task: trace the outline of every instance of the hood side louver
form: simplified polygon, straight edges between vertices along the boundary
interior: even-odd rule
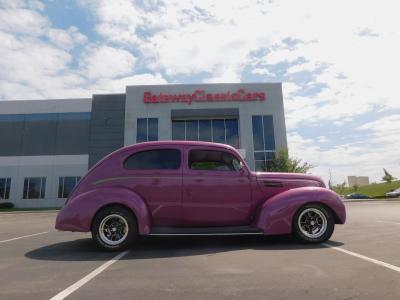
[[[263,186],[268,187],[283,187],[283,183],[278,181],[262,181]]]

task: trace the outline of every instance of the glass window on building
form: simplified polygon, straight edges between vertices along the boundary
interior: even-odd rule
[[[157,141],[158,139],[158,118],[138,118],[137,121],[137,131],[136,142]]]
[[[212,121],[210,120],[199,120],[199,140],[202,141],[212,142]]]
[[[10,191],[11,182],[11,178],[0,178],[0,200],[5,200],[9,199]]]
[[[228,144],[233,146],[236,148],[240,147],[239,146],[239,132],[238,121],[234,119],[229,119],[225,120],[225,132],[226,144]]]
[[[23,199],[38,199],[45,198],[46,181],[46,177],[28,177],[30,178],[25,178],[24,183],[23,195]]]
[[[228,144],[236,148],[239,148],[239,132],[238,119],[205,119],[201,120],[172,120],[172,140],[178,140],[207,141]]]
[[[173,121],[172,124],[172,140],[185,140],[185,121]]]
[[[81,178],[82,177],[76,176],[68,176],[64,177],[59,177],[58,196],[58,198],[68,198],[70,194],[74,188]]]
[[[253,137],[254,149],[255,171],[268,171],[271,162],[275,155],[276,148],[275,147],[275,141],[273,121],[273,116],[260,116],[253,116],[252,121]]]

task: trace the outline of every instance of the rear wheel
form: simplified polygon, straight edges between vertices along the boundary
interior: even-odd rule
[[[92,237],[98,247],[105,250],[112,251],[120,251],[126,249],[131,246],[138,237],[136,220],[131,211],[126,208],[118,206],[114,206],[110,207],[106,207],[96,214],[92,226]]]
[[[316,204],[309,204],[301,208],[296,214],[294,218],[293,225],[293,233],[300,241],[308,243],[321,243],[329,239],[333,233],[335,224],[333,215],[329,210],[323,206]]]

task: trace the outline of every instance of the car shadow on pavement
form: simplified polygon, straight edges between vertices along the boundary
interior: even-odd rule
[[[200,255],[207,255],[219,253],[253,249],[269,251],[286,250],[321,249],[328,249],[324,246],[319,244],[313,245],[299,243],[290,236],[262,236],[262,235],[247,236],[163,236],[141,237],[131,249],[129,254],[123,258],[127,260],[193,256]],[[91,239],[78,239],[78,240],[62,242],[41,247],[28,252],[24,255],[28,258],[38,260],[63,261],[97,261],[108,260],[116,254],[97,249]],[[330,239],[329,244],[333,246],[340,246],[344,244]]]

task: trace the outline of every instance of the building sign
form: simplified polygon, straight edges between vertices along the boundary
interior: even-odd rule
[[[261,101],[265,101],[267,97],[266,92],[248,92],[243,89],[239,89],[238,91],[234,92],[229,91],[221,93],[209,93],[204,90],[197,90],[190,94],[168,94],[162,93],[154,94],[150,92],[144,92],[143,99],[143,103],[185,103],[190,104],[193,102],[228,102],[235,101],[233,102]]]

